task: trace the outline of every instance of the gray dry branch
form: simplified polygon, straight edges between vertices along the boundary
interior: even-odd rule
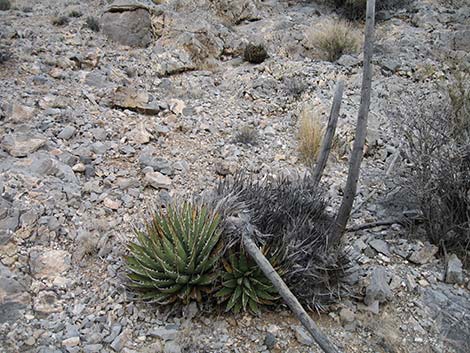
[[[368,118],[370,103],[372,80],[372,61],[374,41],[375,5],[375,0],[368,0],[367,5],[366,23],[364,45],[364,53],[363,76],[361,91],[361,99],[358,116],[354,143],[350,161],[347,181],[342,202],[336,218],[336,223],[333,237],[338,238],[342,238],[348,221],[350,216],[356,193],[363,153],[364,144],[366,139]]]

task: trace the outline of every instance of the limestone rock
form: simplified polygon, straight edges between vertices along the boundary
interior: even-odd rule
[[[157,189],[169,189],[172,183],[171,178],[168,177],[159,172],[147,172],[145,176],[145,182],[153,187]]]
[[[446,283],[455,284],[455,283],[459,284],[463,282],[464,278],[462,268],[463,267],[462,263],[458,257],[454,254],[453,254],[449,256],[447,263],[446,275],[445,279]]]
[[[392,298],[392,292],[389,285],[389,275],[383,267],[379,267],[374,269],[372,273],[370,278],[370,282],[366,290],[366,295],[363,302],[367,305],[370,305],[376,301],[382,303]]]
[[[434,256],[437,253],[438,249],[436,246],[429,243],[426,243],[422,248],[418,250],[413,252],[409,257],[410,261],[416,264],[424,264],[429,262]]]
[[[61,250],[50,250],[39,247],[31,249],[29,261],[31,270],[33,276],[39,279],[43,279],[44,278],[53,280],[56,277],[66,272],[70,268],[71,260],[71,255],[67,251]]]
[[[135,47],[147,47],[152,42],[153,38],[151,26],[151,19],[150,14],[145,8],[138,8],[130,11],[123,10],[121,11],[117,11],[109,10],[103,14],[101,20],[102,28],[102,32],[112,40],[120,44]]]
[[[45,137],[39,134],[23,131],[25,132],[14,132],[5,136],[2,140],[1,147],[7,151],[11,156],[16,157],[24,157],[32,153],[37,150],[41,147],[45,145],[47,141]]]

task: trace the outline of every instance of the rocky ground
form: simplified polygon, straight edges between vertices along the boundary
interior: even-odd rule
[[[234,316],[192,305],[176,311],[130,301],[121,281],[126,242],[133,237],[132,226],[141,224],[150,209],[178,195],[190,196],[212,188],[218,180],[240,169],[260,175],[289,175],[306,172],[297,153],[298,116],[303,109],[327,113],[337,80],[347,80],[339,129],[341,143],[331,160],[324,179],[332,211],[337,208],[347,169],[347,156],[358,106],[361,77],[361,55],[345,55],[334,64],[313,59],[304,39],[307,29],[334,15],[331,9],[314,1],[170,1],[161,5],[117,6],[114,12],[106,12],[106,1],[13,1],[13,9],[0,12],[0,49],[12,57],[0,66],[0,352],[320,352],[286,308],[256,316],[245,314]],[[350,246],[358,256],[357,297],[343,299],[327,313],[314,316],[325,333],[345,352],[470,352],[470,282],[458,259],[452,256],[446,265],[434,246],[408,236],[408,230],[395,226],[351,233]],[[392,132],[390,111],[402,103],[404,91],[433,90],[433,82],[446,75],[447,59],[469,62],[470,6],[448,7],[434,0],[417,0],[405,8],[379,14],[368,147],[359,189],[358,204],[375,188],[379,192],[353,215],[352,224],[383,219],[393,212],[385,206],[382,180],[400,142]],[[242,60],[243,47],[249,42],[265,42],[270,58],[256,66]],[[256,131],[256,146],[237,143],[237,131],[247,125]],[[85,26],[88,15],[102,20],[100,33]],[[130,35],[125,25],[138,29]],[[56,19],[67,15],[66,24]],[[73,10],[83,16],[68,16]]]

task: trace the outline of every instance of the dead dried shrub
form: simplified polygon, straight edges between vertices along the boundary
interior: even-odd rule
[[[333,62],[339,59],[342,55],[347,54],[357,53],[360,47],[361,37],[361,33],[349,23],[343,20],[327,20],[318,25],[311,27],[306,34],[306,45],[314,51],[314,56],[320,59]]]
[[[298,299],[310,309],[321,310],[348,292],[349,288],[346,281],[351,264],[342,247],[331,241],[331,234],[333,219],[325,210],[326,206],[322,190],[314,182],[310,176],[289,178],[259,178],[239,174],[231,178],[226,178],[219,183],[218,187],[212,194],[206,195],[205,202],[221,215],[224,241],[227,248],[236,248],[240,243],[246,228],[254,227],[253,238],[258,245],[270,248],[273,253],[282,254],[283,279]],[[242,223],[232,223],[232,218],[240,219]]]
[[[444,251],[455,252],[468,260],[470,240],[470,118],[468,108],[469,100],[468,87],[455,96],[454,83],[449,88],[448,92],[441,92],[431,95],[427,93],[420,96],[409,93],[411,98],[408,104],[404,104],[397,114],[397,129],[404,138],[404,156],[408,164],[405,168],[405,177],[399,183],[419,209],[426,234],[430,241],[439,246]]]

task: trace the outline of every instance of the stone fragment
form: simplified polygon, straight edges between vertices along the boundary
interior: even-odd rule
[[[438,249],[436,246],[429,243],[425,243],[423,247],[419,250],[415,251],[409,256],[408,260],[416,264],[424,264],[429,262],[434,256],[437,253]]]
[[[35,247],[30,252],[29,265],[33,276],[38,279],[50,279],[52,280],[56,277],[66,272],[71,267],[71,255],[67,251],[61,250],[50,250],[40,247]]]
[[[31,298],[26,287],[26,284],[5,266],[0,263],[0,324],[7,322],[13,322],[22,317],[22,310],[26,308],[26,306],[30,304]]]
[[[340,315],[340,320],[343,326],[348,329],[353,329],[355,325],[354,326],[356,316],[354,312],[349,308],[343,308],[340,310],[339,317]]]
[[[264,340],[264,344],[269,350],[273,349],[276,344],[276,336],[270,332],[268,332],[265,337]]]
[[[127,329],[114,339],[110,346],[113,350],[117,352],[121,352],[127,343],[129,339],[129,333]]]
[[[114,200],[110,198],[106,197],[103,201],[103,204],[107,207],[113,210],[116,210],[120,208],[122,204],[123,203],[119,200]]]
[[[75,337],[71,337],[66,339],[62,341],[62,345],[65,347],[72,347],[76,346],[80,344],[80,337],[76,336]]]
[[[370,282],[366,289],[366,295],[363,302],[367,305],[370,305],[376,301],[382,303],[392,298],[392,292],[389,285],[389,275],[385,269],[381,267],[376,267],[373,271],[370,277]]]
[[[170,341],[166,343],[164,347],[164,353],[182,353],[182,348],[180,344],[175,341]]]
[[[149,142],[152,136],[152,134],[148,132],[143,123],[140,123],[137,127],[133,129],[128,133],[128,137],[131,142],[131,143],[138,144],[145,144]]]
[[[63,311],[62,306],[56,293],[52,291],[42,291],[34,298],[33,309],[38,313],[47,315],[48,314],[60,312]]]
[[[8,152],[11,156],[16,157],[24,157],[32,153],[37,150],[41,147],[44,146],[47,140],[44,136],[36,133],[28,132],[15,132],[5,135],[1,142],[0,146]]]
[[[32,118],[34,114],[35,109],[33,107],[29,107],[18,103],[12,103],[7,109],[7,114],[8,116],[13,122],[18,123],[25,123],[29,122]]]
[[[61,131],[57,136],[58,138],[66,140],[70,139],[75,133],[76,132],[76,128],[73,126],[69,125],[65,127],[61,130]]]
[[[168,177],[159,172],[147,172],[144,179],[147,184],[150,185],[156,189],[169,189],[171,186],[172,180]]]
[[[455,254],[451,254],[447,260],[446,275],[445,279],[446,283],[453,284],[459,284],[463,283],[464,279],[463,271],[462,268],[463,266],[461,260]]]
[[[158,327],[149,331],[148,335],[159,338],[165,341],[175,340],[178,333],[178,330],[172,328]]]
[[[384,241],[380,239],[373,239],[373,240],[369,242],[369,244],[372,248],[378,252],[383,254],[387,256],[391,256],[391,255],[388,244]]]

